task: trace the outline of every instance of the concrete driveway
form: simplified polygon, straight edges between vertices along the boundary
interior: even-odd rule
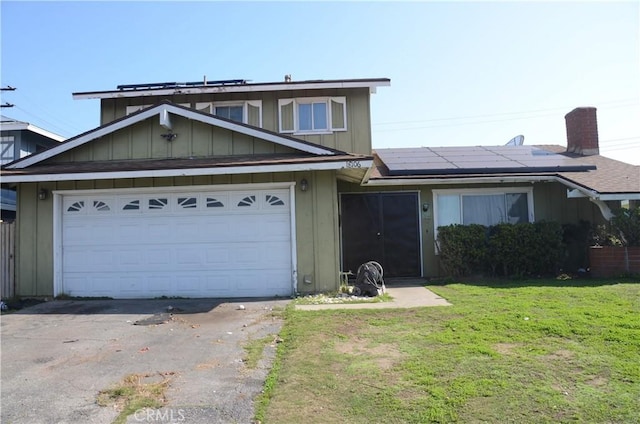
[[[118,413],[113,407],[101,407],[96,404],[96,393],[121,381],[126,375],[134,373],[164,375],[172,380],[167,392],[168,406],[157,413],[142,413],[130,416],[128,422],[249,423],[253,416],[253,399],[261,390],[275,351],[275,342],[268,345],[257,369],[248,369],[242,360],[245,354],[243,346],[250,340],[278,334],[283,323],[276,312],[283,309],[289,300],[267,300],[158,299],[154,300],[130,300],[52,301],[1,316],[1,405],[0,422],[5,423],[111,423]]]

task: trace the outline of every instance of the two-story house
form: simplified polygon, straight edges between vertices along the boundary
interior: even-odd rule
[[[44,150],[53,146],[64,140],[64,137],[58,135],[38,127],[30,123],[16,120],[5,116],[0,115],[0,165],[4,165],[31,154]],[[4,221],[11,221],[15,219],[16,207],[16,195],[15,191],[8,188],[2,188],[0,192],[0,203],[1,219]]]
[[[17,295],[27,296],[67,295],[124,298],[167,296],[206,297],[257,296],[289,296],[297,292],[335,290],[340,269],[338,195],[338,180],[360,182],[372,165],[370,96],[378,87],[390,85],[389,79],[297,81],[252,84],[242,80],[128,85],[110,91],[74,93],[76,99],[101,99],[101,126],[70,139],[56,147],[9,164],[3,170],[3,183],[18,187]]]
[[[556,146],[436,147],[372,149],[370,102],[375,89],[390,85],[389,79],[291,81],[288,77],[284,82],[250,83],[242,80],[126,85],[107,91],[75,93],[75,99],[101,99],[101,126],[49,149],[3,166],[2,184],[18,190],[17,294],[24,296],[68,295],[131,298],[166,296],[202,297],[281,296],[338,289],[340,272],[356,271],[359,265],[372,259],[382,263],[386,278],[427,277],[440,275],[436,238],[439,225],[479,223],[484,225],[552,220],[563,223],[604,222],[621,200],[640,200],[640,168],[599,156],[595,108],[579,108],[567,114],[567,148]]]

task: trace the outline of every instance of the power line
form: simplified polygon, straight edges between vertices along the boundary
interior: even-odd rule
[[[560,108],[551,108],[525,111],[509,112],[504,112],[488,114],[452,117],[436,118],[422,120],[402,121],[391,121],[387,122],[373,123],[373,126],[405,124],[435,122],[472,119],[487,118],[499,116],[506,116],[528,114],[537,114],[541,112],[552,112],[567,110],[569,107],[564,107]],[[600,109],[613,109],[632,106],[636,106],[639,104],[638,99],[623,99],[619,100],[604,102],[599,102],[600,105],[615,104],[619,104],[616,106],[611,106]],[[542,115],[535,115],[531,117],[527,117],[507,118],[499,120],[481,121],[471,123],[467,123],[467,125],[476,123],[497,122],[518,119],[527,119],[548,116],[555,116],[556,114],[546,113]],[[430,128],[435,126],[430,126],[426,127],[412,127],[406,129],[421,128]],[[457,125],[464,125],[464,123],[454,124]],[[388,130],[377,130],[380,131],[390,131]]]

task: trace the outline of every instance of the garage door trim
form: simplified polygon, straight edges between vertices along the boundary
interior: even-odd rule
[[[79,195],[125,195],[145,193],[149,194],[158,193],[203,192],[207,191],[230,192],[249,190],[282,189],[289,189],[290,219],[291,271],[291,294],[295,293],[297,286],[297,261],[295,210],[295,182],[283,182],[277,183],[235,184],[213,185],[195,185],[127,188],[72,190],[52,190],[53,206],[53,243],[54,297],[64,293],[63,274],[63,212],[64,196]]]

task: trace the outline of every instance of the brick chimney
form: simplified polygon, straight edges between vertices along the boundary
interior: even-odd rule
[[[567,152],[579,154],[585,156],[595,155],[599,154],[599,145],[597,124],[596,107],[579,107],[565,115],[567,138]]]

